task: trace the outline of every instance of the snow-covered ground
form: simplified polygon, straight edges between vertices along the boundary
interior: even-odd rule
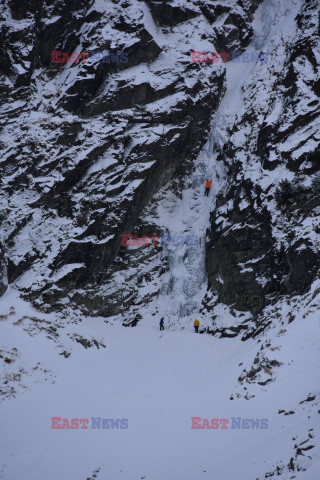
[[[106,325],[101,318],[65,319],[50,314],[40,314],[19,298],[14,289],[10,289],[0,301],[0,353],[4,368],[1,374],[2,390],[8,389],[0,410],[1,437],[0,444],[0,478],[7,480],[32,480],[66,478],[73,480],[97,478],[105,479],[192,480],[204,479],[231,480],[263,479],[265,473],[284,468],[281,479],[295,479],[318,480],[320,471],[319,448],[319,390],[320,351],[319,344],[320,324],[318,314],[310,308],[311,295],[297,310],[295,319],[288,325],[289,306],[283,302],[280,319],[272,324],[261,337],[243,342],[240,338],[224,339],[184,332],[159,332],[157,323],[133,328]],[[274,369],[265,367],[264,375],[270,381],[263,385],[247,382],[242,385],[237,380],[245,368],[248,373],[252,364],[256,366],[255,358],[268,358],[279,363]],[[89,419],[88,429],[51,429],[52,417]],[[229,419],[228,429],[206,429],[192,429],[191,417]],[[232,416],[244,419],[267,419],[267,429],[232,429]],[[128,419],[128,428],[91,429],[92,417],[107,419]],[[295,471],[289,471],[287,466],[292,458]],[[84,338],[92,344],[84,349]],[[296,456],[297,448],[306,449]],[[296,472],[297,466],[308,470]],[[318,297],[314,285],[316,303]]]

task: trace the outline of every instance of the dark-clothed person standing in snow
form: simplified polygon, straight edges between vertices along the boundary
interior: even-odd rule
[[[163,330],[164,330],[164,318],[161,318],[160,323],[160,331]]]

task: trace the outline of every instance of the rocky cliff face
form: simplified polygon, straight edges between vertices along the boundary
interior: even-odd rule
[[[320,241],[318,219],[320,198],[316,178],[320,168],[319,157],[319,34],[319,6],[317,2],[305,2],[295,20],[295,34],[292,43],[287,43],[280,37],[274,39],[273,50],[269,52],[268,71],[262,67],[255,72],[251,83],[243,93],[245,110],[238,118],[230,132],[230,137],[220,150],[219,160],[225,164],[229,172],[227,189],[218,197],[216,208],[212,213],[206,259],[209,283],[218,294],[221,300],[241,310],[248,310],[255,313],[262,309],[269,297],[284,293],[302,293],[306,291],[316,276],[319,266],[318,246]]]
[[[239,0],[232,5],[221,1],[146,1],[63,2],[34,0],[26,3],[7,0],[0,8],[3,24],[1,32],[1,170],[2,240],[0,294],[13,282],[38,307],[50,309],[72,304],[92,313],[108,316],[123,311],[124,306],[138,305],[137,290],[141,282],[151,282],[155,291],[144,296],[146,302],[159,292],[160,277],[168,265],[159,248],[146,252],[129,252],[121,249],[121,233],[161,235],[161,227],[148,214],[167,185],[178,194],[208,136],[210,122],[226,91],[225,64],[214,65],[191,63],[191,50],[227,52],[234,57],[240,54],[254,38],[253,16],[261,1]],[[227,140],[212,147],[227,172],[227,184],[218,197],[207,234],[206,265],[209,286],[222,302],[256,313],[262,309],[271,296],[283,293],[304,292],[315,277],[319,264],[318,247],[318,223],[309,216],[316,213],[320,198],[311,183],[318,170],[319,136],[319,18],[317,1],[299,4],[290,43],[279,35],[273,42],[268,61],[255,70],[243,94],[244,108],[228,132]],[[53,51],[85,53],[88,58],[74,63],[51,63]],[[281,179],[287,179],[290,185],[280,187]]]
[[[145,207],[156,193],[172,180],[184,174],[206,140],[210,120],[224,92],[224,65],[208,68],[190,62],[190,51],[195,49],[200,40],[207,40],[207,51],[213,51],[213,44],[227,50],[241,51],[248,43],[252,35],[250,23],[259,1],[240,0],[231,7],[215,2],[174,2],[140,1],[68,2],[35,0],[25,3],[9,0],[1,5],[0,14],[3,21],[1,40],[2,157],[1,166],[3,218],[2,224],[7,244],[6,258],[8,282],[13,282],[38,305],[55,307],[65,305],[67,294],[79,304],[87,302],[86,288],[99,288],[110,280],[119,250],[121,233],[131,233]],[[51,63],[53,50],[64,53],[85,52],[88,57],[87,63]],[[110,61],[111,55],[119,61]],[[106,295],[103,301],[105,314]]]

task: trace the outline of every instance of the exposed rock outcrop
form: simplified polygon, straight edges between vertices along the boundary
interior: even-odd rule
[[[214,20],[208,31],[208,5],[204,2],[170,2],[108,1],[105,10],[100,3],[78,0],[68,3],[57,1],[48,3],[34,0],[25,4],[12,0],[0,6],[0,16],[7,24],[2,28],[0,39],[2,47],[1,77],[3,108],[1,124],[3,131],[2,194],[9,199],[10,212],[4,226],[8,244],[8,282],[14,282],[38,305],[45,303],[53,308],[64,305],[67,296],[75,302],[106,315],[123,304],[123,296],[88,303],[88,290],[91,297],[109,282],[117,268],[115,261],[120,249],[121,234],[132,232],[142,212],[154,194],[176,176],[184,173],[205,142],[210,120],[224,92],[224,69],[222,65],[209,66],[190,63],[190,52],[193,48],[193,36],[190,31],[174,30],[182,22],[193,22],[196,37],[217,40]],[[229,16],[221,23],[219,17],[219,34],[227,48],[243,49],[252,35],[249,23],[259,2],[239,0],[228,12]],[[52,63],[53,51],[65,53],[69,61],[64,63]],[[86,52],[87,61],[71,61],[73,52]],[[152,27],[146,18],[150,13],[155,22]],[[230,24],[236,33],[229,36]]]
[[[306,2],[296,20],[298,34],[291,45],[282,46],[276,44],[274,51],[269,53],[268,77],[263,68],[257,73],[248,89],[250,96],[244,92],[246,111],[238,120],[230,133],[230,138],[221,151],[219,159],[225,163],[230,174],[226,191],[219,196],[208,233],[210,239],[207,245],[207,265],[209,284],[224,303],[235,304],[236,308],[256,313],[262,309],[269,295],[285,293],[304,293],[312,283],[320,265],[318,250],[319,238],[317,217],[320,205],[318,191],[309,188],[310,180],[319,169],[319,93],[317,89],[319,82],[319,71],[316,58],[319,47],[319,27],[318,4],[314,2]],[[284,178],[293,182],[292,195],[288,202],[282,205],[275,201],[275,193]],[[264,109],[257,110],[257,105],[264,105]],[[255,167],[254,180],[252,173]]]

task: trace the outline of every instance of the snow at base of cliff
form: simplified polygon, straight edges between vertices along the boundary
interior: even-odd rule
[[[320,468],[319,452],[320,424],[320,393],[314,383],[320,372],[320,320],[314,305],[318,297],[317,284],[296,310],[295,319],[289,313],[294,303],[284,300],[271,308],[269,316],[280,314],[258,339],[220,338],[193,333],[191,326],[187,331],[159,331],[158,319],[150,318],[148,326],[129,328],[107,325],[102,318],[64,318],[55,314],[41,314],[19,298],[15,289],[10,289],[0,301],[0,353],[4,368],[1,372],[2,398],[0,413],[1,434],[0,447],[0,478],[7,480],[96,479],[197,480],[203,479],[230,480],[265,479],[265,474],[273,472],[280,479],[318,480]],[[52,429],[52,416],[64,419],[88,419],[88,429]],[[110,428],[92,429],[92,418],[123,420],[123,428],[111,428],[111,420],[103,425]],[[192,429],[192,417],[199,417],[194,424],[207,427],[214,418],[219,420],[219,429]],[[252,428],[257,420],[267,419],[267,428]],[[241,417],[241,425],[251,428],[231,428],[235,421],[231,418]],[[228,419],[225,430],[220,419]]]

